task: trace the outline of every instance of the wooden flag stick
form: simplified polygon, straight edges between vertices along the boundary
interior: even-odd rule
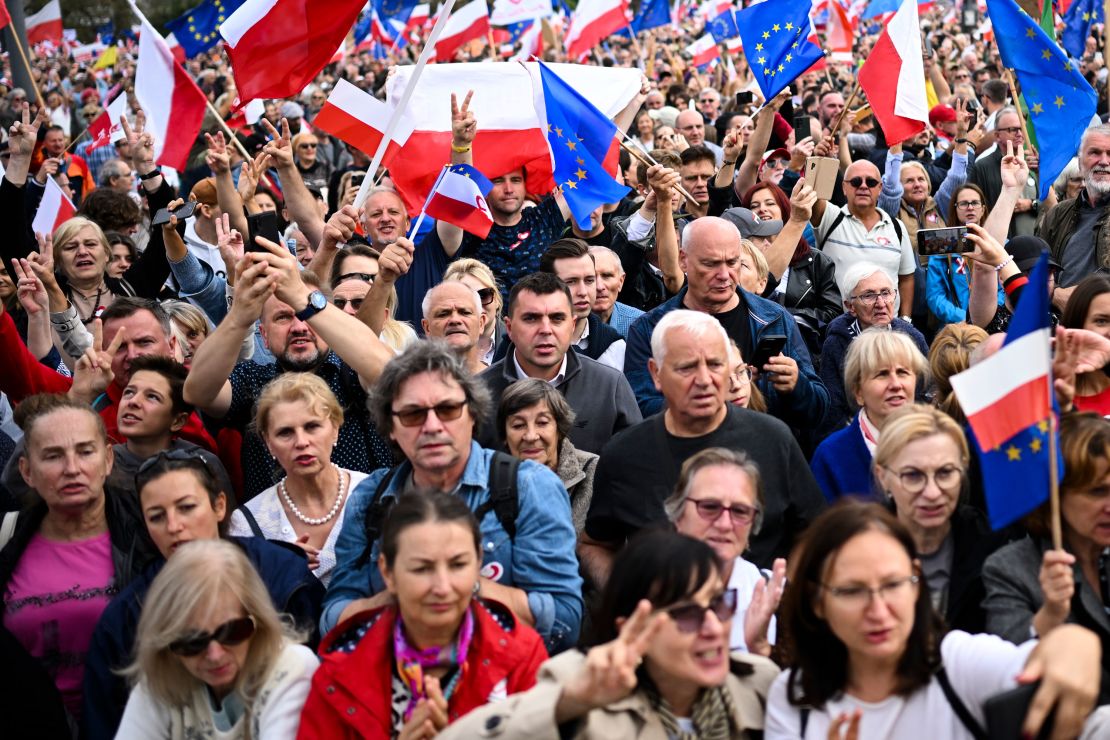
[[[860,84],[857,78],[855,83],[842,111],[838,116],[830,130],[830,135],[834,137],[838,135],[842,121],[850,109],[852,104],[857,96],[860,89]]]
[[[1050,412],[1049,417],[1049,440],[1048,449],[1050,472],[1050,521],[1051,535],[1054,549],[1059,550],[1063,549],[1062,542],[1062,534],[1060,500],[1059,493],[1057,445],[1057,420],[1055,412]]]
[[[1019,93],[1016,81],[1012,71],[1009,67],[1003,70],[1003,77],[1009,88],[1013,97],[1013,107],[1016,114],[1019,119],[1019,124],[1022,130],[1023,136],[1023,148],[1027,153],[1032,148],[1029,139],[1029,135],[1026,118],[1021,108],[1019,97]]]
[[[621,137],[619,144],[634,158],[641,163],[649,167],[658,164],[650,155],[646,155],[634,144],[628,142],[629,137],[623,131],[617,130]],[[675,189],[692,205],[696,207],[701,206],[687,190],[680,184],[676,184]]]
[[[32,86],[38,104],[41,109],[45,109],[45,103],[40,90],[34,78],[31,74],[31,66],[28,57],[27,52],[24,47],[25,39],[21,38],[12,27],[12,38],[17,49]]]

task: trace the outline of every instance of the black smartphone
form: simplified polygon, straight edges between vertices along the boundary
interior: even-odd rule
[[[276,213],[272,211],[264,211],[259,213],[248,215],[249,240],[245,247],[247,251],[261,252],[267,251],[255,242],[255,237],[262,237],[280,245],[282,241],[278,227]]]
[[[795,143],[799,142],[811,136],[811,119],[808,115],[803,113],[794,116]]]
[[[747,105],[752,103],[754,99],[753,92],[751,91],[741,91],[736,93],[736,101],[737,105]]]
[[[987,726],[986,737],[990,740],[1009,740],[1022,737],[1022,726],[1033,697],[1039,686],[1039,682],[1006,691],[988,699],[982,706]],[[1056,717],[1054,708],[1046,718],[1042,727],[1036,736],[1036,740],[1048,740]]]
[[[176,217],[178,221],[182,221],[192,216],[197,206],[197,201],[186,201],[183,205],[174,210],[172,215]],[[151,224],[153,226],[161,225],[169,222],[170,218],[170,211],[166,208],[157,210]]]
[[[771,358],[780,354],[783,350],[787,342],[787,336],[778,334],[769,334],[760,338],[756,348],[752,360],[748,363],[756,369],[761,372],[763,368]]]
[[[919,229],[917,233],[918,251],[920,256],[927,256],[970,252],[974,250],[974,245],[966,239],[967,227],[948,227],[932,229]]]

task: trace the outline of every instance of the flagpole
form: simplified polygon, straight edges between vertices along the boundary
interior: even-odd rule
[[[31,67],[26,50],[23,45],[24,41],[19,34],[15,33],[13,28],[12,36],[22,61],[26,70],[40,108],[45,109],[45,103],[43,97],[35,80],[30,74]]]
[[[443,30],[455,4],[455,0],[446,0],[441,7],[439,16],[421,51],[413,72],[400,99],[393,110],[383,135],[355,199],[354,204],[357,209],[361,209],[369,195],[374,176],[380,166],[386,150],[410,100],[424,68],[433,51],[436,43]]]
[[[1019,121],[1023,134],[1023,148],[1027,151],[1031,148],[1028,142],[1028,129],[1026,119],[1021,109],[1017,84],[1010,68],[1004,68],[1003,72],[1003,76],[1013,96],[1013,107]]]
[[[622,131],[618,127],[617,132],[622,138],[618,142],[630,155],[641,163],[649,167],[658,164],[650,155],[646,155],[635,145],[628,142],[629,137]],[[680,184],[676,184],[675,189],[689,202],[695,206],[701,206],[688,191]]]
[[[644,64],[644,55],[636,34],[633,29],[630,23],[626,25],[628,31],[637,56],[641,64]]]
[[[843,109],[836,119],[834,124],[830,130],[830,136],[837,137],[842,121],[850,109],[852,104],[856,98],[860,89],[860,83],[857,75],[855,83]]]
[[[1056,414],[1050,410],[1049,419],[1049,443],[1048,447],[1050,478],[1050,521],[1051,535],[1054,549],[1059,550],[1063,549],[1062,544],[1062,533],[1058,473],[1057,432],[1057,421]],[[1051,373],[1048,378],[1051,386]]]
[[[444,165],[430,191],[428,196],[423,204],[420,212],[407,237],[410,241],[418,234],[426,215],[426,209],[450,165]]]

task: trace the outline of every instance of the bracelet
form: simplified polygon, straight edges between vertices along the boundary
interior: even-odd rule
[[[730,161],[728,160],[723,160],[722,162],[722,166],[734,166],[737,162],[737,160]]]
[[[145,181],[150,180],[162,175],[160,167],[156,167],[148,173],[139,176],[139,180]]]
[[[957,138],[953,141],[957,144],[969,144],[970,140],[966,138],[960,137],[962,138]]]
[[[1002,269],[1011,263],[1014,259],[1012,255],[1009,255],[1006,260],[1005,260],[998,265],[994,267],[995,273],[1000,273]]]
[[[462,147],[452,144],[451,148],[453,152],[463,154],[471,151],[472,147],[471,145],[462,146]]]

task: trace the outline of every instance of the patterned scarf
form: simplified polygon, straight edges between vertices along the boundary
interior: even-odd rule
[[[473,607],[469,607],[464,615],[456,643],[441,648],[433,647],[421,650],[409,644],[404,634],[403,621],[398,611],[393,634],[394,650],[398,674],[409,690],[410,696],[404,715],[404,720],[408,721],[418,702],[425,697],[424,682],[424,670],[431,668],[448,668],[449,672],[453,669],[457,668],[448,684],[443,687],[443,695],[448,701],[467,668],[466,661],[474,628]]]
[[[743,736],[739,729],[733,727],[734,704],[728,689],[722,686],[703,690],[694,705],[691,718],[695,729],[693,733],[683,731],[677,719],[666,701],[654,691],[649,692],[652,703],[668,736],[677,740],[728,740]]]

